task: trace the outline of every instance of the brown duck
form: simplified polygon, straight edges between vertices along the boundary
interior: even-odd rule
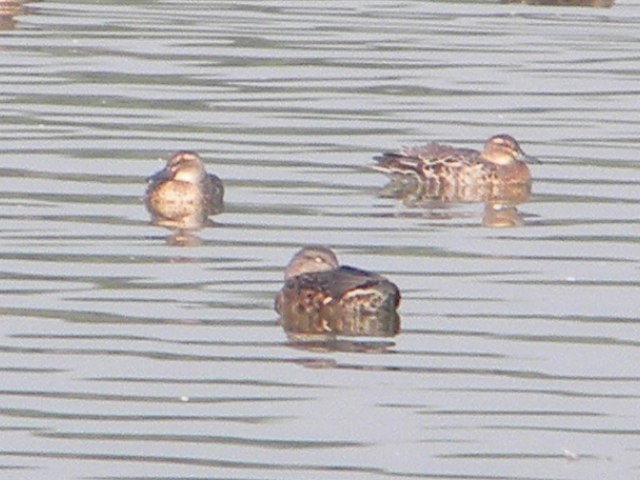
[[[422,146],[405,148],[397,152],[386,153],[375,158],[378,164],[372,168],[391,176],[392,184],[386,189],[393,193],[387,196],[400,197],[405,192],[448,201],[485,201],[498,199],[503,194],[510,194],[515,186],[519,195],[528,193],[531,182],[531,176],[527,163],[540,163],[537,158],[525,154],[516,140],[511,136],[502,134],[494,136],[487,140],[482,151],[433,143]]]
[[[332,333],[344,335],[395,335],[399,328],[399,318],[396,312],[401,297],[398,287],[381,275],[348,266],[340,266],[334,252],[325,247],[313,246],[304,248],[295,254],[285,270],[285,284],[277,295],[275,302],[275,310],[280,314],[285,330],[307,333]]]
[[[223,208],[224,189],[221,180],[215,175],[206,173],[202,160],[195,152],[181,151],[173,155],[167,163],[166,167],[148,178],[149,183],[145,197],[145,204],[152,217],[154,223],[171,228],[184,229],[194,229],[202,227],[205,223],[209,215],[220,213]]]

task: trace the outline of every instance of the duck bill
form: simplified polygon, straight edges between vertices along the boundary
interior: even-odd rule
[[[520,160],[528,164],[541,164],[542,162],[536,157],[524,154],[522,154],[519,159]]]
[[[153,182],[165,180],[170,179],[171,177],[166,168],[151,175],[146,178],[147,182]]]

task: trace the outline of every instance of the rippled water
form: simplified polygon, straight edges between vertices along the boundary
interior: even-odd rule
[[[3,112],[0,118],[1,264],[0,468],[3,478],[231,478],[235,479],[336,478],[584,479],[633,478],[639,472],[640,391],[639,260],[639,1],[619,0],[609,9],[531,6],[479,1],[236,2],[98,1],[56,2],[31,2],[3,16],[0,44]],[[488,136],[508,131],[544,163],[533,167],[533,195],[505,223],[515,228],[489,228],[485,206],[473,203],[412,208],[397,200],[378,197],[386,178],[369,168],[378,152],[435,140],[478,149]],[[403,292],[400,334],[389,338],[347,338],[306,344],[287,338],[272,309],[284,266],[296,249],[311,242],[332,246],[345,263],[381,272],[397,283]],[[225,182],[227,209],[187,247],[171,246],[172,232],[151,225],[143,205],[144,179],[178,149],[195,149]]]

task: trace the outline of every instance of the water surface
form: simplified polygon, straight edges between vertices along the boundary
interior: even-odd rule
[[[148,478],[319,479],[430,478],[543,479],[632,478],[638,471],[640,329],[637,325],[640,249],[638,72],[639,2],[619,0],[609,9],[534,6],[468,1],[246,2],[61,2],[48,0],[26,4],[0,36],[2,93],[0,186],[3,226],[0,236],[1,337],[0,460],[4,478]],[[544,164],[533,166],[533,196],[517,208],[518,228],[483,227],[484,205],[472,203],[417,209],[378,195],[387,180],[369,168],[378,152],[434,140],[474,148],[501,131],[509,133]],[[323,344],[301,344],[288,339],[271,307],[287,261],[301,245],[323,243],[335,249],[343,262],[383,273],[402,289],[401,333],[391,338],[346,338]],[[151,225],[141,200],[147,176],[179,149],[194,149],[225,183],[227,210],[188,247],[172,246],[171,232]]]

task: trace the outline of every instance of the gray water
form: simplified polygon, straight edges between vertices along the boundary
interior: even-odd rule
[[[526,6],[484,1],[363,0],[350,2],[220,1],[44,1],[27,4],[2,18],[1,51],[0,181],[2,226],[0,233],[0,467],[2,479],[365,479],[388,478],[517,479],[636,479],[640,470],[640,277],[640,137],[640,1],[619,0],[610,8]],[[517,228],[488,228],[483,205],[472,203],[417,209],[378,195],[386,179],[369,168],[375,153],[434,140],[477,149],[493,133],[513,134],[527,153],[538,157],[531,200],[517,207]],[[333,247],[343,262],[383,273],[402,289],[401,332],[392,338],[347,338],[309,345],[287,338],[272,309],[286,263],[299,247],[312,242]],[[178,149],[194,149],[225,183],[227,208],[186,247],[172,245],[172,232],[152,225],[142,203],[146,177]]]

